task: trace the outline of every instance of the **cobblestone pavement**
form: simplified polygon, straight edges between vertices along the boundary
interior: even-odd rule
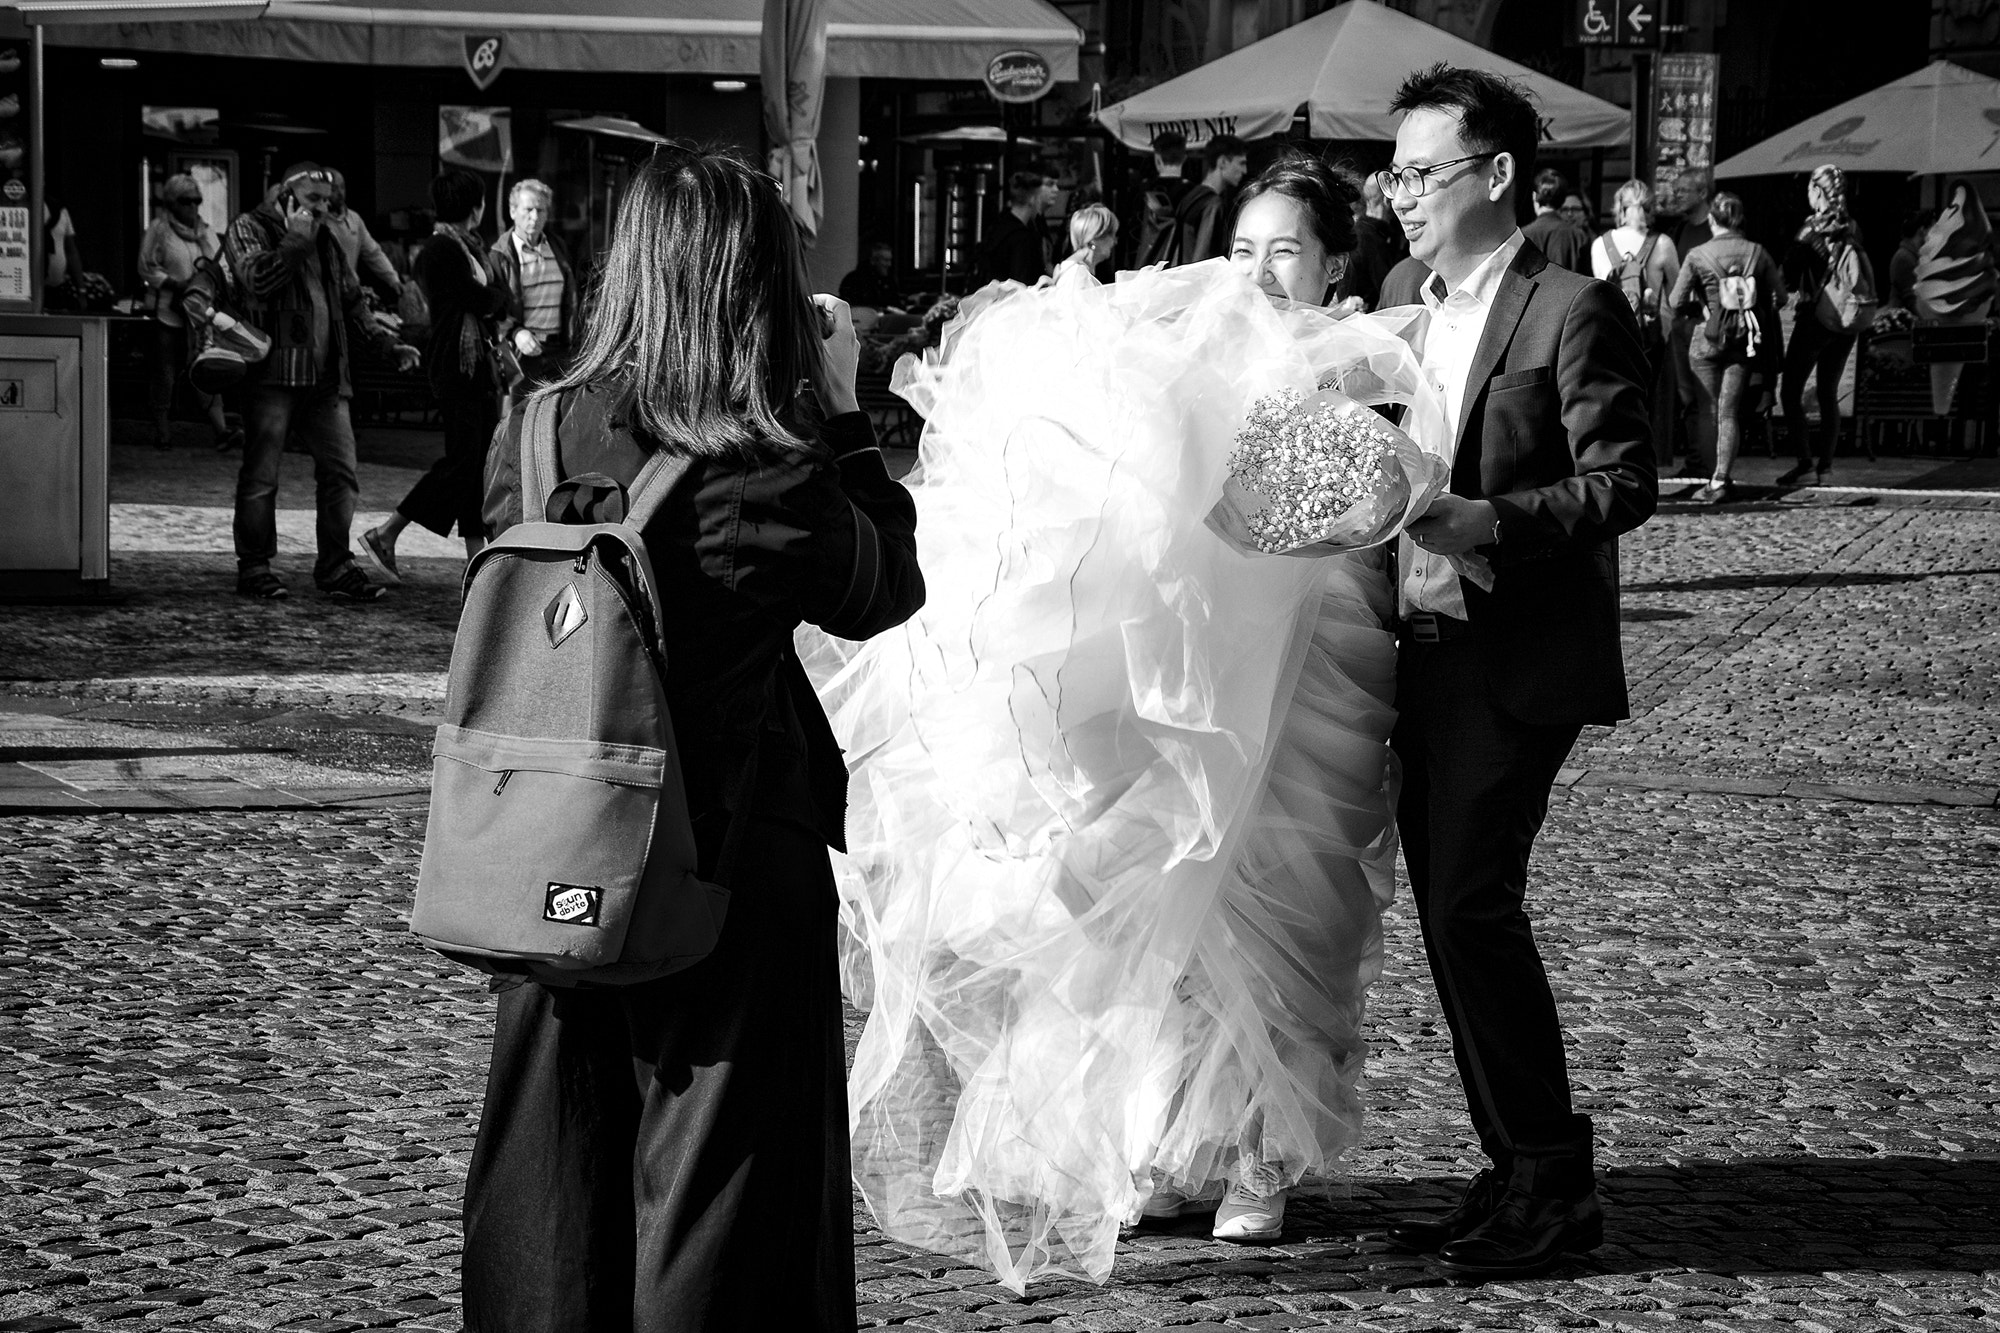
[[[1579,746],[1537,858],[1537,922],[1567,1020],[1579,1102],[1599,1125],[1607,1244],[1538,1281],[1459,1287],[1379,1240],[1388,1218],[1443,1206],[1469,1169],[1458,1089],[1406,902],[1388,921],[1389,970],[1373,999],[1368,1131],[1345,1176],[1296,1199],[1280,1245],[1221,1247],[1194,1224],[1133,1237],[1110,1284],[1040,1283],[1019,1299],[953,1262],[883,1240],[857,1213],[863,1325],[932,1330],[1349,1328],[1426,1333],[1472,1328],[2000,1331],[2000,1021],[1994,961],[2000,940],[2000,756],[1988,664],[2000,581],[2000,513],[1978,500],[1915,503],[1884,496],[1877,504],[1820,503],[1665,512],[1625,549],[1636,721]],[[490,1003],[478,979],[410,945],[401,931],[422,827],[422,809],[339,800],[421,778],[423,727],[449,638],[452,563],[446,558],[378,607],[244,606],[216,588],[227,554],[190,544],[118,561],[149,581],[123,608],[0,608],[0,810],[0,915],[0,1331],[196,1326],[336,1332],[377,1327],[456,1329],[457,1210],[481,1085]],[[132,810],[119,794],[173,781],[226,785],[306,793],[320,808],[261,808],[214,793]],[[95,811],[6,804],[28,787],[78,793]],[[155,546],[202,521],[152,513]]]

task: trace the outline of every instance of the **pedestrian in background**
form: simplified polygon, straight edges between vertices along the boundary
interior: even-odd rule
[[[1162,261],[1162,238],[1171,232],[1175,213],[1193,183],[1185,179],[1184,170],[1187,152],[1185,137],[1176,131],[1166,130],[1156,134],[1151,143],[1154,178],[1142,189],[1140,210],[1130,231],[1135,241],[1131,255],[1134,268]]]
[[[333,179],[333,192],[329,208],[327,223],[349,265],[361,281],[372,284],[393,309],[400,299],[403,282],[391,260],[370,232],[365,220],[348,208],[344,176],[338,169],[330,169],[329,173]]]
[[[1159,259],[1171,266],[1195,263],[1224,256],[1229,252],[1235,195],[1247,172],[1248,149],[1244,141],[1231,134],[1218,134],[1209,139],[1203,148],[1204,177],[1184,195],[1177,208],[1169,235],[1163,242]]]
[[[1669,355],[1674,374],[1677,407],[1676,440],[1686,458],[1675,477],[1708,479],[1701,460],[1714,456],[1713,426],[1704,409],[1705,394],[1694,377],[1689,357],[1692,335],[1696,322],[1673,309],[1669,300],[1671,319],[1669,327]],[[1706,188],[1688,189],[1684,180],[1681,198],[1683,213],[1671,225],[1670,235],[1683,262],[1690,252],[1713,237]],[[1704,422],[1711,437],[1703,439]]]
[[[1619,285],[1634,313],[1650,370],[1651,421],[1657,465],[1663,470],[1670,468],[1678,450],[1676,383],[1671,346],[1672,308],[1666,300],[1676,283],[1681,265],[1674,242],[1654,228],[1654,194],[1648,183],[1634,178],[1620,186],[1613,200],[1618,224],[1595,240],[1590,249],[1593,276]]]
[[[499,337],[519,369],[505,388],[517,398],[554,381],[566,368],[569,351],[577,328],[580,290],[564,245],[547,228],[553,212],[553,190],[543,182],[532,178],[518,181],[509,192],[510,230],[502,234],[489,253],[493,268],[510,293],[513,307],[499,320]]]
[[[1024,170],[1013,173],[1009,181],[1009,201],[979,252],[979,282],[1014,281],[1030,287],[1039,283],[1050,271],[1051,250],[1044,215],[1055,199],[1056,181],[1040,172]]]
[[[465,169],[448,168],[433,180],[430,191],[439,221],[416,262],[416,277],[424,292],[432,323],[425,365],[443,422],[443,455],[416,483],[384,523],[362,534],[361,550],[380,575],[392,583],[401,582],[394,549],[401,534],[412,521],[446,538],[457,528],[469,559],[484,546],[483,483],[488,447],[500,417],[501,384],[493,347],[499,321],[514,314],[512,292],[495,271],[477,230],[484,216],[484,183]]]
[[[734,158],[663,145],[631,176],[575,363],[552,388],[562,471],[630,487],[648,460],[664,451],[689,467],[642,535],[662,592],[666,694],[702,877],[732,890],[717,948],[703,962],[654,983],[581,989],[502,980],[484,1105],[464,1191],[463,1318],[470,1333],[575,1331],[851,1333],[856,1324],[854,1218],[842,1036],[837,900],[827,847],[842,845],[846,771],[821,706],[791,646],[801,621],[861,641],[907,620],[923,603],[912,498],[889,475],[853,388],[859,345],[845,304],[809,297],[797,229],[772,178]],[[486,512],[497,530],[528,516],[521,491],[522,407],[514,408],[496,444]],[[816,386],[819,414],[802,404],[801,380]]]
[[[1370,171],[1363,176],[1362,191],[1362,212],[1358,222],[1358,230],[1373,235],[1388,253],[1392,267],[1409,255],[1409,244],[1378,181],[1378,173]]]
[[[837,294],[853,308],[862,308],[882,313],[901,312],[905,300],[894,277],[894,248],[888,240],[877,238],[865,247],[868,262],[843,276]]]
[[[1701,321],[1690,337],[1690,365],[1705,400],[1697,441],[1709,455],[1704,460],[1711,480],[1690,498],[1706,503],[1720,503],[1734,498],[1733,468],[1740,446],[1742,422],[1755,406],[1750,383],[1754,372],[1766,373],[1782,360],[1782,339],[1778,313],[1787,296],[1781,270],[1766,249],[1741,234],[1745,210],[1737,195],[1720,191],[1709,203],[1712,238],[1686,255],[1668,303],[1676,312],[1698,309]],[[1731,330],[1745,326],[1753,331],[1748,345],[1739,345]]]
[[[154,323],[154,362],[149,398],[154,420],[156,449],[169,449],[171,408],[176,387],[185,376],[191,355],[186,319],[179,306],[180,296],[200,261],[220,258],[221,242],[200,212],[203,195],[198,181],[185,173],[169,176],[161,188],[162,207],[154,216],[141,243],[136,267],[148,292],[148,304]],[[222,397],[198,394],[220,451],[242,444],[241,431],[232,432],[227,425]]]
[[[351,339],[366,341],[402,370],[416,367],[418,350],[399,344],[370,317],[359,284],[326,223],[333,189],[330,172],[308,161],[286,170],[269,198],[233,221],[223,243],[242,314],[271,340],[271,351],[248,371],[242,402],[246,436],[235,498],[234,532],[238,594],[265,600],[285,598],[289,591],[269,567],[277,549],[276,514],[280,467],[288,436],[296,438],[313,458],[316,484],[316,585],[332,599],[357,602],[377,601],[385,589],[369,580],[355,561],[349,539],[359,494],[351,416]]]
[[[1522,227],[1525,238],[1541,250],[1550,262],[1570,271],[1587,275],[1591,272],[1587,252],[1589,237],[1578,224],[1558,211],[1568,191],[1568,184],[1561,173],[1552,168],[1544,168],[1535,175],[1532,198],[1535,216]]]
[[[1818,314],[1819,297],[1834,264],[1845,248],[1852,247],[1872,294],[1873,283],[1859,228],[1847,210],[1845,173],[1836,165],[1824,164],[1812,171],[1806,191],[1812,211],[1789,247],[1784,266],[1785,280],[1798,301],[1792,336],[1783,364],[1781,396],[1789,439],[1797,454],[1797,463],[1777,479],[1780,485],[1796,484],[1812,471],[1815,485],[1825,485],[1832,467],[1840,429],[1839,385],[1857,335],[1829,326]],[[1815,376],[1820,422],[1818,445],[1815,453],[1803,406],[1804,382],[1808,375]]]
[[[1054,275],[1056,285],[1061,286],[1067,281],[1074,283],[1085,277],[1095,278],[1096,267],[1109,258],[1116,243],[1118,224],[1116,217],[1106,205],[1092,204],[1077,211],[1068,222],[1068,238],[1071,251],[1057,266]]]
[[[1906,214],[1902,221],[1898,246],[1889,263],[1889,289],[1886,304],[1912,312],[1915,308],[1914,288],[1921,245],[1928,231],[1937,218],[1936,210],[1920,209]]]

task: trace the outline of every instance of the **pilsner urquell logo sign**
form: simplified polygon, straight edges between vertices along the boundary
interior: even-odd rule
[[[1879,145],[1881,139],[1857,140],[1850,137],[1865,124],[1866,116],[1856,116],[1837,121],[1822,132],[1819,141],[1803,143],[1786,154],[1780,161],[1787,163],[1804,158],[1827,157],[1865,157]]]
[[[1001,102],[1024,103],[1038,99],[1049,90],[1053,82],[1051,66],[1040,54],[1026,50],[1009,50],[994,56],[987,65],[984,81],[990,93]]]

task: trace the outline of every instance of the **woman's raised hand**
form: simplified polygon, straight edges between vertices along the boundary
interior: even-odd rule
[[[813,298],[821,313],[822,327],[831,326],[824,336],[822,370],[818,387],[822,408],[829,417],[858,410],[855,388],[859,351],[859,340],[848,303],[834,296],[821,294]]]

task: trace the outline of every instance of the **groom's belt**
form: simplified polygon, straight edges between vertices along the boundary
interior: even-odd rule
[[[1403,618],[1399,626],[1399,636],[1418,643],[1432,643],[1452,640],[1471,634],[1471,626],[1468,621],[1450,616],[1424,612],[1414,612]]]

